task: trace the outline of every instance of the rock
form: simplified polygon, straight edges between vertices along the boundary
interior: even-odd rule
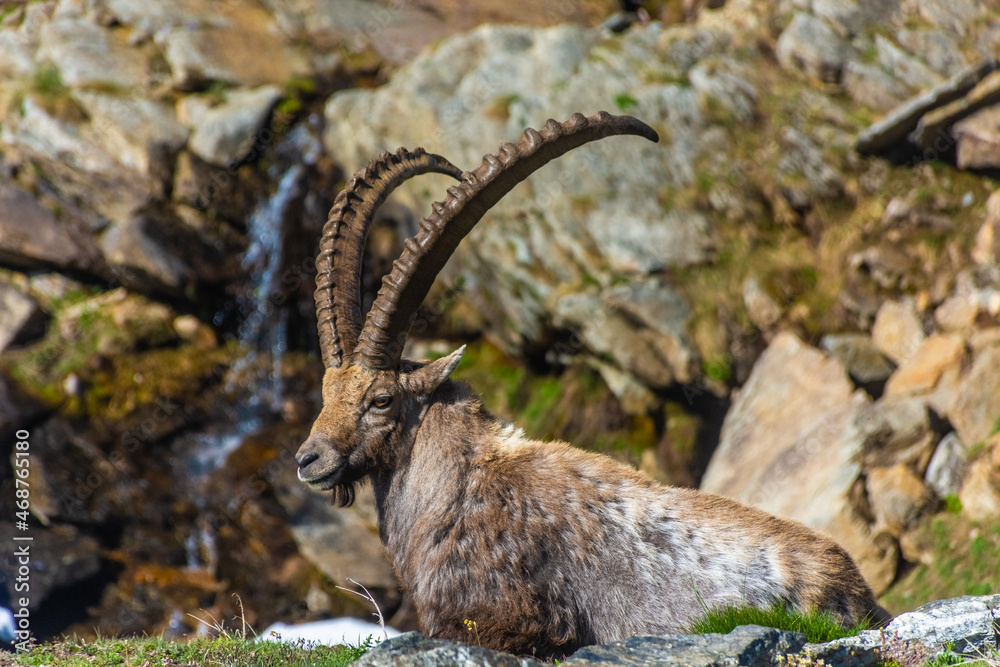
[[[175,318],[172,323],[173,328],[180,338],[190,343],[197,349],[208,349],[216,347],[218,343],[214,330],[210,327],[204,324],[194,316],[190,315],[183,315]]]
[[[185,150],[177,158],[172,195],[175,201],[206,212],[212,216],[229,222],[241,229],[245,229],[247,219],[254,212],[256,192],[264,189],[267,184],[254,178],[256,171],[246,166],[237,169],[221,168],[209,164]]]
[[[294,48],[275,39],[279,32],[269,18],[255,24],[204,25],[199,27],[179,26],[171,30],[167,39],[164,54],[172,72],[174,87],[183,90],[195,90],[206,86],[215,80],[247,87],[254,87],[266,84],[280,84],[295,76],[306,76],[311,73],[307,59]],[[269,48],[260,48],[264,44],[268,44]]]
[[[894,12],[896,5],[895,0],[872,0],[868,2],[861,0],[812,0],[811,5],[812,13],[836,26],[842,34],[851,37],[865,31],[874,23],[881,22]]]
[[[593,291],[565,296],[558,300],[553,314],[555,325],[574,332],[581,338],[587,349],[599,358],[611,358],[623,369],[628,371],[650,386],[664,388],[674,382],[674,374],[666,354],[659,341],[647,329],[634,326],[629,318],[605,307],[603,297]],[[620,304],[624,294],[619,293],[617,297]]]
[[[35,62],[51,61],[59,70],[63,83],[73,88],[110,86],[128,88],[145,86],[148,78],[144,51],[130,47],[115,34],[101,28],[88,20],[80,18],[53,19],[40,30],[40,45]]]
[[[925,470],[937,437],[931,432],[931,422],[925,397],[899,397],[883,396],[880,400],[865,409],[860,417],[865,423],[868,432],[872,433],[875,447],[867,451],[864,460],[864,467],[888,466],[903,463],[917,470]]]
[[[141,291],[155,291],[178,294],[193,280],[194,272],[183,256],[164,249],[165,233],[150,216],[140,215],[130,219],[124,223],[111,226],[100,238],[101,248],[115,275],[122,284]]]
[[[1000,604],[1000,594],[976,597],[968,596],[932,602],[913,611],[896,616],[885,629],[864,631],[856,636],[818,645],[809,644],[804,647],[803,656],[813,661],[823,659],[827,665],[874,665],[893,661],[905,667],[918,667],[933,662],[938,656],[949,651],[959,656],[976,659],[997,650],[998,644],[994,623]],[[828,660],[848,647],[859,653],[854,660],[838,663]]]
[[[912,89],[922,90],[938,85],[941,81],[941,77],[932,71],[917,58],[901,49],[893,43],[881,35],[876,34],[874,39],[877,53],[877,59],[882,68],[895,78]]]
[[[964,478],[958,495],[961,502],[963,515],[974,521],[984,521],[993,520],[1000,516],[1000,468],[993,459],[992,454],[994,447],[1000,446],[1000,434],[990,439],[986,445],[986,456],[982,456],[973,462],[969,466]]]
[[[891,582],[895,573],[895,547],[856,519],[851,490],[861,474],[860,454],[886,435],[879,420],[874,425],[870,417],[871,405],[863,392],[854,392],[842,364],[801,343],[793,334],[780,333],[757,362],[746,384],[739,390],[724,421],[719,444],[702,479],[701,489],[743,501],[776,515],[800,521],[831,536],[854,557],[869,584],[879,592]]]
[[[846,333],[844,334],[828,334],[823,337],[820,343],[820,348],[842,363],[854,381],[861,384],[878,383],[885,382],[892,373],[895,367],[876,347],[870,335],[859,333]]]
[[[0,283],[0,353],[12,344],[22,344],[40,336],[44,333],[46,317],[34,299],[10,285]]]
[[[889,467],[876,467],[868,470],[866,480],[868,497],[875,520],[874,530],[885,530],[895,537],[899,537],[926,504],[928,499],[927,490],[922,481],[908,466],[900,464]]]
[[[805,635],[752,625],[738,627],[726,634],[647,636],[634,636],[622,641],[580,649],[560,664],[571,665],[614,665],[631,666],[660,665],[698,667],[721,667],[725,665],[757,665],[778,664],[785,655],[798,653],[805,644]]]
[[[936,72],[945,76],[953,76],[969,66],[968,62],[963,55],[959,44],[950,33],[939,30],[921,29],[904,29],[895,34],[899,44],[910,53],[917,54]]]
[[[658,279],[618,286],[613,286],[604,290],[600,296],[605,305],[644,325],[647,338],[669,366],[676,382],[683,383],[691,382],[694,377],[696,361],[692,352],[692,345],[686,334],[691,314],[690,307],[668,283]]]
[[[907,87],[887,73],[880,67],[851,60],[844,65],[842,77],[842,85],[847,92],[855,101],[879,111],[888,111],[895,108],[908,97],[910,91]]]
[[[100,253],[91,239],[73,228],[69,223],[59,221],[51,211],[39,204],[31,194],[15,186],[0,182],[0,261],[16,267],[37,268],[48,265],[61,268],[87,271],[93,269],[99,262]]]
[[[947,104],[962,97],[976,86],[983,78],[996,69],[997,64],[994,60],[974,66],[962,71],[943,83],[912,98],[861,133],[855,146],[857,151],[863,154],[877,154],[887,150],[907,138],[928,111]]]
[[[783,309],[767,291],[763,289],[756,278],[747,278],[743,283],[743,300],[750,318],[755,325],[762,330],[767,330],[779,321],[783,314]]]
[[[975,0],[928,0],[924,2],[916,2],[912,4],[922,18],[939,27],[964,36],[968,27],[985,14],[987,7]]]
[[[925,339],[911,356],[902,363],[889,379],[886,386],[886,396],[892,396],[925,393],[932,390],[947,368],[961,364],[965,351],[964,338],[959,334],[935,334]]]
[[[849,46],[824,20],[799,11],[781,34],[776,45],[776,53],[779,63],[786,69],[793,71],[802,70],[811,76],[828,83],[835,83],[840,81],[842,69],[850,50]]]
[[[102,133],[85,119],[64,119],[30,95],[22,102],[20,115],[9,113],[3,121],[3,140],[14,148],[18,154],[49,182],[59,183],[59,193],[63,200],[85,202],[88,209],[96,213],[87,224],[92,229],[100,229],[110,220],[123,220],[149,200],[155,186],[133,169],[125,168],[115,155],[107,152]],[[93,242],[87,239],[83,247],[93,247]]]
[[[948,297],[934,312],[935,321],[942,331],[963,332],[968,332],[973,326],[979,311],[979,300],[976,295],[965,292],[960,292]]]
[[[947,130],[976,111],[1000,102],[1000,71],[992,71],[961,98],[926,113],[920,120],[910,138],[919,146],[942,154],[951,146],[952,137]]]
[[[64,587],[83,581],[98,573],[101,553],[97,540],[71,525],[55,525],[47,528],[32,527],[30,549],[31,560],[29,609],[37,610],[41,603]],[[16,534],[14,524],[0,521],[0,534],[11,536]]]
[[[321,571],[340,585],[348,585],[347,579],[351,579],[369,588],[397,590],[398,584],[379,537],[373,492],[367,486],[359,489],[355,503],[349,508],[334,508],[328,497],[308,490],[297,480],[294,466],[282,468],[279,477],[272,481],[278,500],[288,513],[291,531],[300,553]]]
[[[987,218],[977,234],[975,246],[971,255],[976,264],[984,264],[988,265],[1000,263],[1000,189],[991,194],[987,201]]]
[[[967,468],[969,453],[967,448],[955,432],[951,430],[939,443],[931,459],[925,475],[926,482],[935,492],[942,499],[953,495],[957,495]]]
[[[996,373],[1000,365],[1000,347],[989,347],[976,356],[971,368],[963,379],[961,388],[949,414],[949,418],[962,442],[972,446],[985,440],[995,432],[1000,422],[1000,373]]]
[[[1000,167],[1000,117],[1000,105],[982,109],[954,125],[952,133],[956,140],[957,156],[957,164],[960,169],[986,169]]]
[[[43,415],[47,410],[43,403],[34,397],[20,386],[17,382],[0,370],[0,438],[9,439],[19,430],[30,427],[36,419]]]
[[[434,667],[440,665],[462,665],[468,667],[540,667],[545,664],[530,658],[519,658],[509,654],[497,652],[477,646],[470,646],[426,637],[414,631],[381,642],[352,664],[358,667]]]
[[[224,167],[238,163],[255,150],[259,151],[273,136],[269,129],[265,135],[262,129],[273,107],[282,95],[281,90],[274,86],[263,86],[253,90],[229,93],[225,102],[206,111],[199,118],[193,119],[193,130],[189,143],[190,151],[210,164]]]
[[[27,76],[34,70],[33,46],[16,31],[0,29],[0,75],[10,79],[14,79]]]
[[[924,340],[924,331],[912,301],[885,301],[879,310],[872,331],[872,340],[876,347],[884,354],[898,364],[902,364],[914,355]]]
[[[978,356],[984,349],[994,346],[1000,345],[1000,326],[994,326],[974,330],[969,337],[968,344],[974,356]]]
[[[1000,594],[977,597],[969,596],[929,603],[912,612],[900,614],[883,630],[866,630],[855,636],[820,644],[807,644],[803,634],[750,625],[737,627],[730,634],[635,636],[621,641],[581,648],[559,664],[575,667],[593,667],[663,665],[681,665],[699,667],[724,667],[784,664],[792,665],[823,664],[829,667],[874,667],[889,659],[904,667],[916,667],[928,664],[949,651],[958,656],[972,658],[991,655],[998,645],[993,625],[1000,604]],[[543,664],[531,658],[514,656],[474,646],[434,639],[412,632],[379,643],[356,662],[359,667],[402,666],[432,667],[453,664],[533,667]]]
[[[172,171],[176,156],[187,140],[187,130],[178,122],[175,112],[170,107],[149,99],[114,96],[98,93],[76,92],[75,96],[90,117],[92,127],[99,136],[101,145],[116,156],[120,163],[157,182],[166,182]]]

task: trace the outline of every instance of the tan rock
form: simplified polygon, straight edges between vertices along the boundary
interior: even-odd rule
[[[984,350],[990,347],[1000,345],[1000,326],[995,326],[976,330],[969,335],[968,344],[973,354],[977,356]]]
[[[1000,417],[1000,348],[995,346],[987,348],[975,357],[974,363],[962,380],[962,386],[948,416],[962,441],[971,447],[986,440],[994,433]]]
[[[988,169],[1000,166],[1000,107],[996,106],[982,109],[956,124],[951,130],[956,142],[956,159],[958,167],[964,169]]]
[[[190,342],[198,349],[210,349],[217,346],[217,339],[214,331],[195,317],[191,315],[182,315],[175,318],[172,323],[174,330],[182,340]]]
[[[874,530],[884,530],[896,537],[900,536],[919,512],[927,504],[928,493],[923,481],[906,465],[898,464],[890,467],[878,467],[868,470],[866,482],[869,501],[876,520]]]
[[[984,456],[972,463],[964,480],[959,494],[959,498],[962,504],[962,514],[975,521],[993,519],[1000,516],[1000,470],[994,463],[991,456]]]
[[[995,264],[1000,262],[1000,189],[991,195],[987,201],[987,217],[977,234],[974,248],[971,254],[973,260],[979,264]]]
[[[743,299],[750,319],[761,330],[769,329],[780,320],[783,310],[781,306],[760,284],[756,278],[747,278],[743,284]]]
[[[975,322],[980,306],[977,295],[962,292],[948,297],[934,312],[935,321],[941,330],[962,332],[971,329]]]
[[[909,301],[886,301],[878,311],[872,331],[873,342],[880,351],[899,365],[911,357],[919,348],[925,337],[924,331],[913,303]]]
[[[893,396],[926,393],[933,389],[944,372],[951,367],[960,366],[965,352],[964,338],[958,334],[936,334],[924,340],[914,354],[897,369],[890,378],[886,386],[886,396]]]

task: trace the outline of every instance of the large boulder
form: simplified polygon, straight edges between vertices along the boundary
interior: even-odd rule
[[[52,211],[41,205],[30,193],[15,186],[0,182],[0,263],[31,269],[48,265],[64,269],[89,270],[100,262],[99,250],[90,238],[68,222],[59,220]]]

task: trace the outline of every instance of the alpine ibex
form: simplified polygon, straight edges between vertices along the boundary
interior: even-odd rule
[[[825,610],[843,622],[889,620],[851,559],[835,542],[800,525],[715,495],[659,485],[626,465],[563,443],[534,441],[487,412],[469,387],[449,379],[465,348],[430,363],[402,360],[402,344],[420,303],[457,244],[501,197],[542,165],[579,145],[611,135],[634,134],[657,142],[657,133],[637,119],[601,113],[589,118],[577,113],[563,125],[550,119],[540,132],[529,128],[517,144],[504,144],[496,155],[486,155],[477,170],[463,173],[444,158],[423,151],[384,153],[355,175],[336,199],[319,245],[316,299],[319,333],[324,363],[323,408],[296,456],[299,478],[315,490],[329,490],[342,507],[354,501],[355,485],[367,477],[374,485],[380,535],[399,578],[414,603],[423,630],[431,636],[468,641],[465,619],[476,620],[481,645],[520,654],[559,655],[586,644],[622,639],[634,633],[659,634],[681,631],[707,608],[730,604],[787,605],[798,610]],[[361,327],[359,280],[364,243],[376,209],[391,191],[409,177],[429,172],[447,173],[460,181],[406,243]]]

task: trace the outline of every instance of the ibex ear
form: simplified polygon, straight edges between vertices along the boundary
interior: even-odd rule
[[[436,360],[400,377],[400,382],[410,394],[425,396],[429,395],[443,382],[447,379],[457,367],[465,351],[464,345],[451,354]]]

